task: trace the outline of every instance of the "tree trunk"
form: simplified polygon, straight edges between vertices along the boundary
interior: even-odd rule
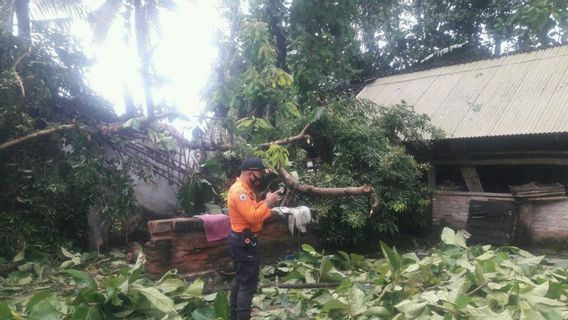
[[[138,114],[138,109],[135,104],[130,89],[127,84],[123,81],[123,96],[125,108],[125,112],[124,117],[126,119],[135,118]]]
[[[502,49],[502,39],[500,35],[495,34],[494,37],[495,46],[495,50],[494,54],[497,56],[501,55]]]
[[[145,101],[148,118],[152,119],[154,116],[155,110],[152,91],[152,81],[150,71],[150,57],[148,49],[149,44],[148,37],[148,27],[144,9],[141,3],[141,0],[134,0],[135,18],[135,30],[137,43],[137,47],[140,60],[141,75],[145,97]]]
[[[266,7],[267,15],[271,33],[275,36],[276,40],[276,47],[278,52],[277,61],[277,66],[283,70],[288,71],[287,64],[287,54],[286,37],[282,26],[283,20],[283,12],[284,6],[281,0],[268,0]]]
[[[24,41],[25,43],[30,44],[31,42],[31,26],[29,10],[29,0],[16,0],[14,8],[17,17],[18,23],[18,37]]]
[[[14,8],[14,0],[3,0],[0,4],[0,32],[7,32],[11,33],[12,31],[13,24]]]

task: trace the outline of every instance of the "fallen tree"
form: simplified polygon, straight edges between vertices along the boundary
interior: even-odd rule
[[[164,119],[186,117],[173,110],[151,118],[141,116],[123,121],[113,113],[111,106],[94,94],[84,81],[82,60],[64,60],[81,54],[64,38],[46,38],[42,44],[31,48],[15,45],[17,54],[0,56],[9,58],[0,71],[11,71],[18,56],[18,78],[9,72],[1,74],[6,86],[0,87],[0,97],[4,104],[0,130],[1,186],[2,220],[0,226],[1,239],[12,252],[24,243],[42,241],[45,234],[54,235],[50,242],[55,243],[63,238],[85,238],[86,212],[94,207],[100,210],[107,225],[118,226],[133,210],[132,175],[146,178],[159,176],[178,187],[179,203],[187,213],[202,212],[206,201],[224,205],[221,194],[226,190],[226,183],[235,177],[240,162],[247,156],[261,156],[277,175],[271,184],[285,184],[291,187],[284,204],[292,206],[305,204],[316,211],[324,240],[338,244],[346,244],[364,240],[373,235],[397,232],[401,220],[415,225],[424,217],[423,212],[427,207],[428,192],[420,181],[426,167],[418,164],[405,152],[404,144],[431,130],[426,118],[413,112],[411,107],[403,104],[388,108],[356,100],[352,95],[323,97],[321,92],[299,95],[298,85],[291,75],[275,64],[269,32],[264,23],[247,23],[239,32],[244,42],[224,62],[242,66],[236,69],[226,68],[231,77],[214,79],[208,91],[208,110],[213,116],[203,116],[203,133],[196,132],[189,138],[174,130]],[[52,47],[63,48],[69,52],[62,56]],[[308,160],[316,165],[311,169],[306,166]]]

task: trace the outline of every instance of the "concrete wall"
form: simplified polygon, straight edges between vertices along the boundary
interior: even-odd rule
[[[471,200],[487,201],[514,201],[513,197],[507,193],[488,193],[466,192],[440,191],[433,196],[433,210],[432,215],[433,223],[437,225],[443,224],[458,229],[465,229],[466,227],[469,205]],[[568,240],[568,200],[558,200],[554,201],[533,201],[533,221],[530,230],[533,241],[537,242],[542,241],[561,241]]]
[[[151,213],[152,215],[166,218],[176,216],[179,212],[180,208],[178,204],[177,197],[178,188],[174,185],[170,185],[167,180],[155,174],[152,182],[146,182],[138,178],[134,178],[134,190],[136,202],[135,205],[140,211]]]

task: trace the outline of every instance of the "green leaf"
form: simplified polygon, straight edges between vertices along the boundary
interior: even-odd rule
[[[161,293],[160,291],[155,288],[151,287],[145,287],[141,285],[137,284],[131,284],[129,290],[129,291],[138,292],[144,296],[150,303],[153,306],[158,310],[163,312],[168,313],[174,310],[174,301],[170,298]]]
[[[414,319],[421,315],[421,314],[426,306],[426,302],[417,302],[409,300],[403,300],[403,301],[396,305],[396,309],[403,313],[406,318],[409,319]]]
[[[309,117],[309,123],[313,123],[319,120],[324,111],[324,108],[320,107],[315,107],[312,111]]]
[[[28,320],[57,320],[62,319],[62,314],[60,311],[61,306],[55,297],[50,294],[50,295],[41,300],[36,303],[34,303],[32,307],[27,309],[31,310],[30,311]]]
[[[459,295],[456,301],[456,305],[458,309],[459,310],[460,310],[464,308],[469,304],[470,300],[469,294],[463,293]]]
[[[377,316],[380,318],[390,318],[392,315],[388,309],[382,306],[374,306],[369,308],[362,314],[372,316]]]
[[[169,293],[174,292],[181,288],[182,288],[186,285],[185,284],[182,279],[171,277],[164,279],[161,283],[157,285],[157,288],[161,291],[165,293]]]
[[[210,308],[198,308],[191,313],[191,318],[194,320],[212,320],[216,317],[214,309]]]
[[[463,248],[467,248],[463,234],[463,233],[459,232],[455,232],[451,229],[446,227],[445,226],[442,232],[441,239],[445,244],[458,246]]]
[[[97,285],[94,279],[87,273],[73,269],[67,269],[69,270],[65,270],[61,271],[61,273],[65,273],[70,275],[76,283],[80,286],[92,289],[96,289]]]
[[[104,319],[98,307],[86,305],[87,304],[80,304],[75,310],[72,315],[71,320],[100,320]]]
[[[286,102],[281,107],[284,114],[289,117],[298,118],[301,116],[300,112],[298,108],[294,103],[290,102]]]
[[[71,253],[63,247],[61,247],[61,251],[64,256],[71,259],[75,257],[75,255]]]
[[[59,265],[59,269],[65,269],[71,266],[75,265],[72,260],[65,260],[67,261],[62,262],[60,266]]]
[[[318,256],[319,254],[311,245],[307,244],[302,244],[301,246],[303,251],[307,252],[308,253],[313,256]]]
[[[19,262],[23,260],[25,256],[25,248],[21,250],[14,256],[13,261],[14,262]]]
[[[394,273],[400,271],[401,267],[401,258],[399,254],[384,243],[384,242],[380,241],[380,246],[383,254],[387,259]]]
[[[42,301],[51,297],[52,297],[52,293],[47,291],[39,291],[34,294],[26,304],[26,308],[29,310],[33,309],[36,305]]]
[[[349,306],[348,305],[343,303],[336,299],[332,299],[323,305],[322,310],[323,312],[327,312],[331,310],[348,310],[349,308]]]
[[[356,286],[353,286],[349,294],[349,300],[350,310],[351,310],[350,314],[354,315],[358,315],[363,313],[367,311],[365,296],[365,293],[360,289]]]
[[[331,264],[331,260],[329,260],[329,257],[325,256],[324,255],[321,259],[320,271],[319,269],[320,276],[319,281],[322,282],[332,280],[332,277],[330,277],[329,272],[330,272],[333,265]]]
[[[230,316],[230,307],[226,294],[222,291],[218,291],[214,302],[214,307],[216,318],[220,318],[223,320],[228,320]]]
[[[185,298],[194,298],[201,297],[204,286],[204,281],[200,279],[196,279],[180,296],[180,297]]]
[[[0,303],[0,319],[4,319],[9,320],[13,318],[12,315],[12,311],[10,307],[5,303]]]

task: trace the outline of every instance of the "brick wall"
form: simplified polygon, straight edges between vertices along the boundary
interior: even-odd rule
[[[445,192],[441,191],[434,195],[433,200],[432,218],[434,224],[443,224],[458,229],[465,229],[466,227],[469,206],[470,200],[475,200],[486,201],[490,200],[497,201],[514,201],[511,194],[503,193],[452,192]],[[530,230],[534,241],[561,240],[568,240],[568,200],[562,200],[558,201],[534,201],[533,222]]]
[[[442,224],[457,229],[465,229],[467,221],[469,206],[471,200],[487,201],[491,200],[504,201],[513,201],[511,194],[503,193],[462,192],[446,191],[447,192],[441,191],[434,195],[433,199],[432,218],[434,224]]]
[[[159,277],[171,269],[176,269],[180,272],[189,276],[209,274],[219,271],[226,271],[230,270],[231,261],[228,247],[225,239],[212,242],[207,241],[202,221],[197,218],[177,218],[148,221],[148,230],[150,234],[150,241],[145,244],[144,249],[146,256],[146,263],[145,268],[148,275],[155,278]],[[281,259],[288,253],[298,250],[301,243],[317,244],[316,235],[308,229],[308,233],[291,235],[286,221],[278,217],[272,217],[265,221],[263,231],[259,238],[261,259],[265,261]]]
[[[532,234],[534,240],[538,241],[555,240],[568,240],[568,200],[562,200],[560,201],[535,201],[534,204]]]

